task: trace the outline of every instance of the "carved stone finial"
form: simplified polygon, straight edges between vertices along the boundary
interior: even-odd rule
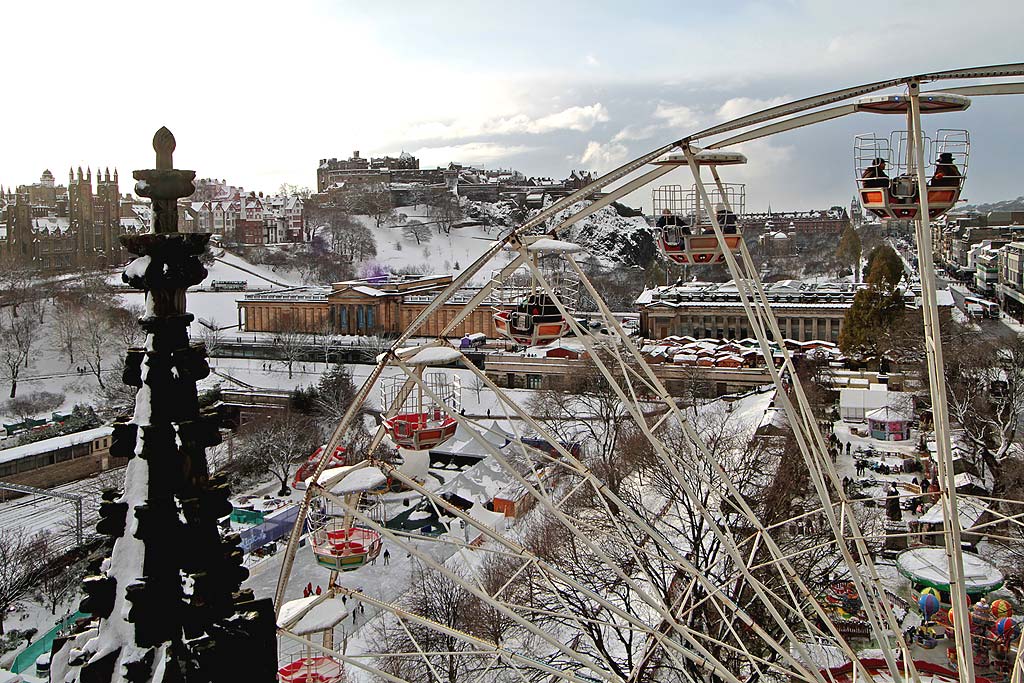
[[[155,134],[153,140],[153,147],[156,153],[156,169],[161,170],[165,170],[173,168],[173,161],[172,156],[176,146],[175,138],[169,129],[165,127],[161,127]]]

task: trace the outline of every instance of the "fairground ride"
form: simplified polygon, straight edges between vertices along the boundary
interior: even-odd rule
[[[544,209],[492,245],[425,308],[374,368],[337,426],[311,479],[299,518],[289,540],[276,592],[281,640],[301,647],[309,664],[288,662],[281,680],[405,680],[415,668],[425,680],[450,680],[449,665],[462,666],[459,681],[672,681],[751,683],[761,677],[822,683],[859,677],[917,681],[939,675],[904,626],[904,612],[884,589],[871,547],[885,538],[885,530],[865,529],[839,477],[737,223],[742,214],[743,187],[722,182],[730,166],[745,163],[743,143],[859,113],[901,116],[907,127],[893,134],[860,136],[854,144],[857,190],[866,208],[880,216],[914,221],[937,461],[948,613],[968,614],[960,508],[966,499],[956,492],[938,315],[931,223],[956,203],[968,169],[969,137],[965,131],[924,132],[923,116],[964,111],[973,97],[1024,93],[1024,63],[913,75],[849,87],[759,111],[667,142]],[[724,263],[731,274],[750,328],[765,359],[781,354],[780,364],[767,363],[814,504],[768,520],[731,464],[721,461],[647,363],[576,261],[581,247],[558,238],[570,225],[680,167],[693,181],[655,190],[659,245],[665,258],[685,264]],[[585,452],[570,448],[451,345],[446,336],[514,277],[529,281],[520,304],[495,312],[496,327],[511,339],[539,343],[572,333],[650,451],[666,498],[629,496],[606,480]],[[402,382],[391,390],[373,446],[390,437],[401,449],[440,443],[460,428],[504,470],[557,535],[556,551],[530,542],[522,527],[509,530],[483,521],[418,479],[382,461],[329,470],[330,458],[380,380],[394,375],[396,367]],[[442,620],[339,584],[338,573],[363,567],[384,543],[420,563],[436,579],[458,589],[503,635],[458,628]],[[477,535],[473,551],[503,564],[505,580],[489,585],[428,553],[412,534],[391,528],[367,509],[368,490],[386,481],[418,494],[446,518]],[[492,392],[517,437],[528,433],[548,442],[547,450],[515,441],[514,455],[500,449],[424,369],[457,364]],[[359,648],[342,646],[331,630],[359,604],[408,635],[408,647],[384,652],[365,639]],[[607,334],[591,334],[540,264],[554,259],[578,281],[579,295],[589,297]],[[297,600],[291,573],[307,530],[318,564],[332,575],[325,593]],[[974,683],[977,648],[970,619],[949,619],[946,628],[959,683]],[[485,273],[492,273],[432,343],[408,346],[432,313]],[[836,600],[856,599],[862,629],[856,634],[820,587],[820,559],[841,583]],[[665,522],[664,511],[681,501],[703,533],[700,549]],[[823,531],[818,541],[800,542],[792,530],[813,517]],[[999,529],[1020,525],[1020,515],[992,499]],[[1005,675],[1021,683],[1021,665],[1016,641]],[[468,549],[449,534],[435,541]],[[682,435],[690,453],[684,454],[671,435]],[[582,556],[590,570],[582,575],[573,564]],[[585,516],[575,506],[582,496],[590,502]]]

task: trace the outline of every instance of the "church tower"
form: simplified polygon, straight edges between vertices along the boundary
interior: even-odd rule
[[[850,210],[850,216],[852,227],[857,230],[863,223],[863,210],[859,198],[855,195],[851,203]]]
[[[120,229],[120,201],[116,167],[112,178],[108,167],[103,174],[97,171],[96,194],[94,204],[94,218],[97,228],[100,232],[101,243],[96,246],[105,254],[107,264],[119,263],[121,259],[121,246],[119,241]]]
[[[97,244],[93,206],[93,200],[91,168],[84,175],[80,166],[77,170],[77,178],[73,173],[69,179],[68,196],[69,204],[68,208],[70,227],[76,236],[76,262],[80,265],[93,263],[96,250],[103,247]]]

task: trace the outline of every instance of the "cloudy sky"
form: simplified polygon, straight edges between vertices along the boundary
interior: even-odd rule
[[[47,166],[62,180],[69,166],[117,166],[123,171],[152,165],[150,139],[155,128],[166,124],[178,138],[176,165],[253,189],[275,190],[283,181],[313,187],[319,158],[411,151],[429,166],[458,161],[563,178],[573,168],[602,171],[703,126],[768,105],[845,86],[916,72],[1019,61],[1024,2],[936,0],[878,3],[808,1],[742,2],[466,2],[191,2],[16,2],[4,5],[0,63],[6,66],[0,184],[31,183]],[[748,208],[802,208],[848,202],[852,196],[852,135],[897,126],[895,118],[860,115],[748,145],[749,164],[737,178],[748,182]],[[1019,143],[1024,96],[978,98],[967,113],[930,118],[925,125],[971,129],[973,149],[967,193],[972,201],[989,201],[1021,195]]]

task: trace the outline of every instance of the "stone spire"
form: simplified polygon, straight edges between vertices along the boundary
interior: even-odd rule
[[[86,579],[82,611],[91,614],[94,621],[81,625],[74,635],[55,642],[51,660],[51,680],[80,683],[203,683],[233,680],[262,683],[276,681],[275,613],[270,599],[255,600],[251,591],[239,589],[249,572],[243,566],[238,534],[222,535],[217,521],[232,511],[226,481],[208,473],[205,448],[220,442],[217,417],[200,414],[195,383],[209,375],[204,346],[189,341],[188,326],[194,317],[186,311],[186,288],[202,281],[207,273],[198,258],[205,249],[209,234],[177,234],[176,201],[193,193],[195,172],[173,169],[174,138],[165,127],[155,135],[156,169],[136,171],[136,193],[153,200],[154,232],[120,237],[127,250],[139,256],[124,270],[123,281],[145,292],[146,314],[139,322],[146,333],[145,347],[127,351],[122,381],[137,389],[134,415],[115,422],[111,454],[129,458],[123,490],[104,492],[97,531],[113,540],[112,549],[99,574]]]

